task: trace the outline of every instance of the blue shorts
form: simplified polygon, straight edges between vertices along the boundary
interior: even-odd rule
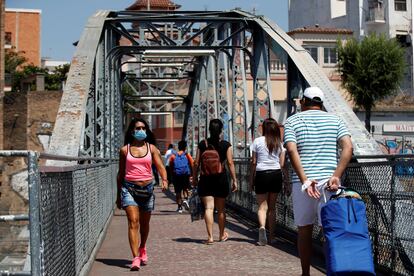
[[[150,212],[154,210],[155,197],[154,192],[154,181],[153,181],[147,185],[142,187],[133,183],[126,181],[124,181],[121,188],[121,205],[123,209],[129,206],[137,206],[141,210],[146,212]],[[134,196],[134,190],[137,193]],[[145,195],[149,193],[149,196]]]

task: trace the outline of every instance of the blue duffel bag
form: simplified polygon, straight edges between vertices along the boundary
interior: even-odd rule
[[[325,240],[325,254],[327,270],[327,275],[375,275],[372,252],[371,242],[369,236],[365,205],[358,193],[351,189],[341,187],[341,191],[338,195],[334,195],[321,209],[321,219]]]

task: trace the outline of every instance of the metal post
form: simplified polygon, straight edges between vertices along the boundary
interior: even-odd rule
[[[43,247],[41,243],[40,211],[41,206],[40,205],[40,183],[38,161],[39,154],[37,152],[29,151],[28,156],[28,180],[29,196],[30,234],[30,242],[31,264],[31,274],[35,276],[42,275],[42,255]]]
[[[391,188],[390,194],[391,216],[390,220],[391,220],[390,230],[391,232],[391,271],[395,271],[396,254],[396,250],[395,245],[396,247],[395,238],[395,214],[396,210],[395,203],[395,176],[396,160],[395,158],[391,158],[392,166]]]

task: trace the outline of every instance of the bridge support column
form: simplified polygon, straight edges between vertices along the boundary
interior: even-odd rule
[[[245,55],[243,50],[235,48],[232,52],[232,118],[231,122],[233,135],[232,140],[234,155],[236,157],[249,157],[249,147],[251,143],[251,135],[249,135],[248,123],[252,121],[249,118],[249,110],[245,69]],[[241,38],[245,36],[241,34],[234,37],[233,42],[234,45],[245,45]],[[232,28],[237,30],[238,26],[237,25]]]
[[[259,125],[268,117],[275,117],[274,110],[274,103],[272,96],[270,76],[269,67],[268,48],[264,40],[264,34],[262,29],[253,30],[253,62],[252,66],[253,88],[253,100],[252,123],[251,129],[253,138],[260,137]]]

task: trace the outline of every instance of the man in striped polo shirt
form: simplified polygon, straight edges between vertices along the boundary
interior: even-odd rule
[[[340,184],[340,178],[351,158],[353,149],[349,132],[341,119],[334,114],[330,114],[322,110],[324,94],[318,87],[307,87],[304,92],[303,97],[300,102],[302,111],[288,118],[284,126],[284,141],[290,160],[295,172],[292,177],[292,193],[294,217],[295,223],[298,227],[298,248],[302,269],[302,275],[309,275],[311,254],[312,254],[312,237],[313,225],[317,218],[320,225],[320,210],[324,202],[321,193],[327,193],[326,198],[337,191]],[[338,161],[338,144],[342,150]]]

